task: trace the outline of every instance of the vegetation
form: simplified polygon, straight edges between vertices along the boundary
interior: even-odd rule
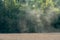
[[[0,33],[21,33],[24,32],[22,33],[26,32],[24,33],[28,32],[26,33],[40,32],[60,32],[60,20],[59,22],[60,18],[60,0],[0,0]]]

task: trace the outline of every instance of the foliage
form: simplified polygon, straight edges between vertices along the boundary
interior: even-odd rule
[[[33,13],[32,10],[37,10],[35,13],[37,13],[38,10],[40,11],[41,10],[43,12],[43,14],[47,15],[47,13],[49,13],[49,12],[46,12],[47,10],[51,10],[57,13],[56,14],[60,14],[60,0],[0,0],[0,31],[2,34],[4,31],[6,33],[10,32],[11,33],[11,32],[21,32],[21,27],[20,26],[21,26],[21,24],[19,22],[21,22],[21,21],[26,21],[27,19],[25,16],[26,16],[27,12],[29,12],[30,9],[30,12],[32,12],[33,15]],[[35,27],[35,25],[38,25],[33,23],[31,20],[26,23],[28,27],[29,25],[30,29],[29,29],[31,32],[36,32],[34,31],[35,29],[32,28],[33,26]],[[22,22],[22,25],[24,25],[24,22]],[[22,27],[22,29],[27,30]],[[33,20],[36,20],[36,19],[33,19]],[[37,16],[37,14],[35,16]],[[43,17],[42,17],[43,20]],[[26,12],[26,11],[28,11]],[[24,20],[24,19],[26,19]],[[28,16],[28,15],[27,15]],[[35,17],[34,17],[35,18]],[[25,26],[24,26],[25,27]],[[31,29],[31,30],[30,29]],[[2,31],[1,31],[2,30]],[[7,31],[6,31],[7,30]]]

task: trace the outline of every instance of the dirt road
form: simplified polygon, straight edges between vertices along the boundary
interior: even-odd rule
[[[39,34],[40,33],[36,34],[30,34],[24,33],[26,34],[0,34],[0,40],[60,40],[60,34],[59,33],[57,34],[58,33],[54,34],[55,33],[47,34],[41,34],[43,33]]]

